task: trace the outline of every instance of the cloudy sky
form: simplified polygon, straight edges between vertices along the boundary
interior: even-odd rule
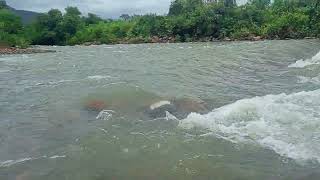
[[[39,12],[45,12],[52,8],[62,9],[68,6],[77,6],[81,11],[85,13],[90,12],[97,14],[102,17],[107,18],[115,18],[119,16],[124,13],[133,14],[137,14],[154,13],[163,14],[167,13],[171,0],[7,0],[7,4],[17,9],[29,10]]]

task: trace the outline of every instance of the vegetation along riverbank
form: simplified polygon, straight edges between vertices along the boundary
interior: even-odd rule
[[[83,44],[87,45],[94,44],[137,43],[185,42],[225,40],[229,41],[236,40],[290,39],[315,38],[320,36],[320,11],[319,0],[275,0],[271,2],[270,0],[250,0],[245,5],[240,5],[234,0],[174,0],[171,4],[168,14],[164,15],[149,14],[145,15],[132,15],[124,14],[118,19],[103,19],[94,14],[83,15],[76,7],[67,7],[64,14],[58,9],[53,9],[46,13],[39,14],[35,20],[28,24],[22,23],[20,18],[11,12],[9,7],[5,3],[0,6],[0,42],[8,46],[25,48],[31,45],[70,45]]]

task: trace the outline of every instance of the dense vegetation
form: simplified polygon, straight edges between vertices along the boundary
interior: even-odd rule
[[[282,39],[291,38],[320,37],[320,0],[274,0],[272,4],[270,0],[251,0],[244,5],[238,6],[235,0],[174,0],[171,4],[168,15],[162,16],[151,14],[141,16],[135,15],[136,16],[123,15],[117,20],[104,20],[93,14],[82,16],[81,12],[75,7],[67,7],[64,13],[56,9],[52,9],[48,13],[42,14],[38,17],[36,21],[29,25],[23,26],[20,19],[5,8],[0,6],[0,42],[5,43],[11,46],[26,46],[29,44],[52,45],[67,45],[82,44],[87,42],[96,43],[129,43],[152,42],[168,41],[173,42],[182,42],[217,39],[248,40],[252,39],[258,36],[268,39]]]

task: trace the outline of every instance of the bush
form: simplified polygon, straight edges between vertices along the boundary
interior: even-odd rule
[[[278,38],[282,39],[289,38],[302,38],[306,36],[310,35],[309,27],[308,26],[309,18],[306,14],[298,13],[294,12],[296,13],[287,13],[281,16],[274,16],[274,20],[266,25],[263,32],[266,37],[271,38]]]

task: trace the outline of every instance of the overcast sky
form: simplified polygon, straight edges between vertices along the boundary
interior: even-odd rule
[[[107,18],[114,18],[119,17],[122,13],[134,14],[141,14],[152,13],[163,14],[167,13],[171,0],[7,0],[7,4],[17,9],[29,10],[39,12],[45,12],[53,8],[63,9],[67,6],[76,6],[84,13],[91,12],[97,14],[102,17]]]

